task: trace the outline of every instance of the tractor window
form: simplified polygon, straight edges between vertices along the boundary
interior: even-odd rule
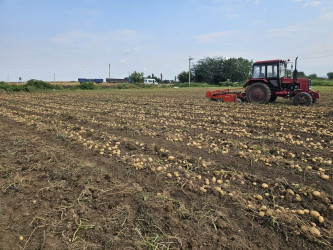
[[[260,70],[260,66],[255,66],[253,67],[252,78],[254,79],[259,78]]]
[[[268,79],[270,77],[277,77],[277,65],[267,65],[267,75]]]
[[[286,75],[286,68],[287,64],[285,63],[280,63],[280,77],[285,77]]]
[[[260,78],[265,78],[265,67],[266,69],[265,65],[254,65],[253,69],[252,76],[253,79]]]
[[[278,65],[273,65],[273,77],[278,77]]]

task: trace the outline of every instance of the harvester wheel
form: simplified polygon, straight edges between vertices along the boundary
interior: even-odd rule
[[[254,102],[262,104],[264,104],[268,103],[271,97],[271,91],[269,87],[265,84],[260,82],[257,82],[248,87],[246,91],[246,98],[248,102]]]
[[[217,102],[223,102],[222,98],[217,98],[219,99],[216,99]]]
[[[309,106],[311,105],[313,101],[311,96],[310,94],[305,92],[301,92],[301,93],[296,94],[294,98],[293,99],[293,104],[297,106],[298,105],[304,105]]]

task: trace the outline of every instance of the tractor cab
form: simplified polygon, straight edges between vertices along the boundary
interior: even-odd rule
[[[292,79],[293,64],[289,61],[279,60],[271,60],[269,61],[259,61],[253,64],[252,72],[250,80],[258,80],[263,81],[268,84],[271,90],[279,91],[285,88],[291,89],[290,86],[282,86],[285,84],[289,84],[290,81],[284,80],[287,78]]]
[[[292,77],[293,65],[293,63],[289,61],[291,60],[286,61],[282,60],[272,60],[268,61],[259,61],[253,64],[251,79],[278,79],[283,77],[290,78]]]

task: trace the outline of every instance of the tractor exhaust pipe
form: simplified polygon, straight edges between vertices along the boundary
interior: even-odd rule
[[[295,62],[295,68],[293,72],[293,80],[294,84],[296,84],[298,72],[297,69],[297,63],[298,57],[296,57]]]

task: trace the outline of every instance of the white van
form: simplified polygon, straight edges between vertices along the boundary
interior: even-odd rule
[[[144,79],[144,84],[153,84],[158,85],[158,82],[154,79]]]

